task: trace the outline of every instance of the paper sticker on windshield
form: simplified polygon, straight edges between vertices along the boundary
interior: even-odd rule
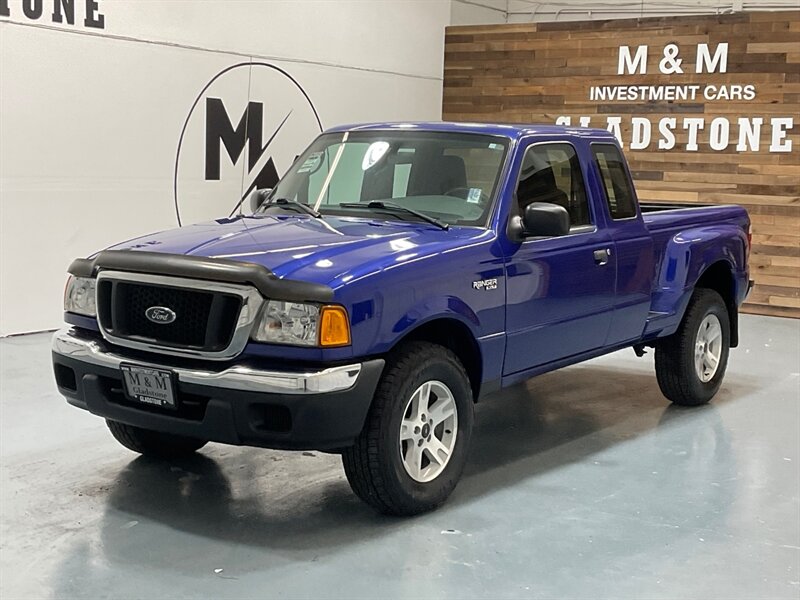
[[[499,150],[503,148],[502,144],[494,143],[490,143],[487,147],[491,150]]]
[[[316,170],[320,164],[323,156],[323,152],[316,152],[309,155],[308,157],[297,171],[299,173],[303,173],[312,172]]]
[[[469,192],[467,198],[467,203],[476,203],[474,204],[480,203],[482,192],[482,188],[469,188]]]
[[[386,153],[390,146],[389,142],[381,141],[377,141],[370,145],[364,155],[362,162],[362,170],[366,171],[367,170],[378,162]]]

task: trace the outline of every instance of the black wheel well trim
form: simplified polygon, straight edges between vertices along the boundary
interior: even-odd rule
[[[483,369],[483,360],[481,350],[476,338],[468,326],[458,319],[452,316],[443,315],[423,321],[395,341],[388,353],[392,352],[404,344],[413,341],[425,341],[445,347],[456,355],[461,362],[469,379],[473,394],[473,400],[477,402],[481,393]]]
[[[722,297],[728,311],[730,324],[730,348],[736,348],[739,342],[738,319],[738,308],[736,301],[734,270],[733,265],[724,257],[707,266],[700,274],[695,283],[694,289],[701,288],[714,290]]]

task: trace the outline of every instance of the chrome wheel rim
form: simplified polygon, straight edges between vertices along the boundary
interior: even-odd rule
[[[719,318],[713,314],[708,314],[701,323],[696,338],[694,358],[696,373],[701,382],[706,383],[712,379],[718,370],[722,354],[722,328]]]
[[[451,391],[443,382],[433,380],[423,383],[411,396],[406,405],[402,416],[399,446],[401,461],[407,474],[417,482],[425,483],[434,480],[442,473],[449,461],[454,449],[457,435],[458,417],[455,399]]]

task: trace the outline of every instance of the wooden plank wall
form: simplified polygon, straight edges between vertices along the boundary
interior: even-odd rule
[[[577,126],[579,116],[591,116],[591,126],[606,127],[606,116],[622,116],[622,140],[642,200],[741,204],[749,210],[753,225],[752,273],[757,284],[743,311],[800,318],[800,64],[800,11],[738,13],[720,16],[448,27],[446,34],[444,73],[443,119],[457,121],[534,123],[555,123],[558,116],[570,116]],[[757,96],[752,101],[730,100],[618,102],[588,100],[590,85],[697,84],[708,85],[753,84]],[[727,73],[695,73],[697,43],[708,43],[712,54],[721,41],[729,44]],[[648,74],[617,75],[619,46],[649,45]],[[759,151],[737,152],[738,117],[764,118]],[[770,118],[794,116],[794,127],[787,133],[793,147],[789,153],[769,153],[771,135]],[[631,117],[646,117],[653,122],[652,144],[645,150],[630,151]],[[724,150],[712,150],[709,144],[709,124],[715,117],[729,118],[732,144]],[[678,44],[685,73],[665,76],[658,68],[665,45]],[[677,117],[676,146],[670,150],[658,150],[658,120],[668,116]],[[686,151],[687,133],[681,127],[683,117],[703,117],[707,121],[698,138],[699,151]]]

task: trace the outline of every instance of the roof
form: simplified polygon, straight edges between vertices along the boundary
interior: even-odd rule
[[[517,139],[524,136],[535,135],[546,137],[571,138],[584,138],[589,137],[614,140],[613,134],[603,129],[554,125],[526,124],[465,123],[457,122],[429,121],[411,121],[407,122],[383,122],[341,125],[330,128],[325,132],[365,131],[408,130],[416,129],[426,131],[434,131],[496,135]]]

